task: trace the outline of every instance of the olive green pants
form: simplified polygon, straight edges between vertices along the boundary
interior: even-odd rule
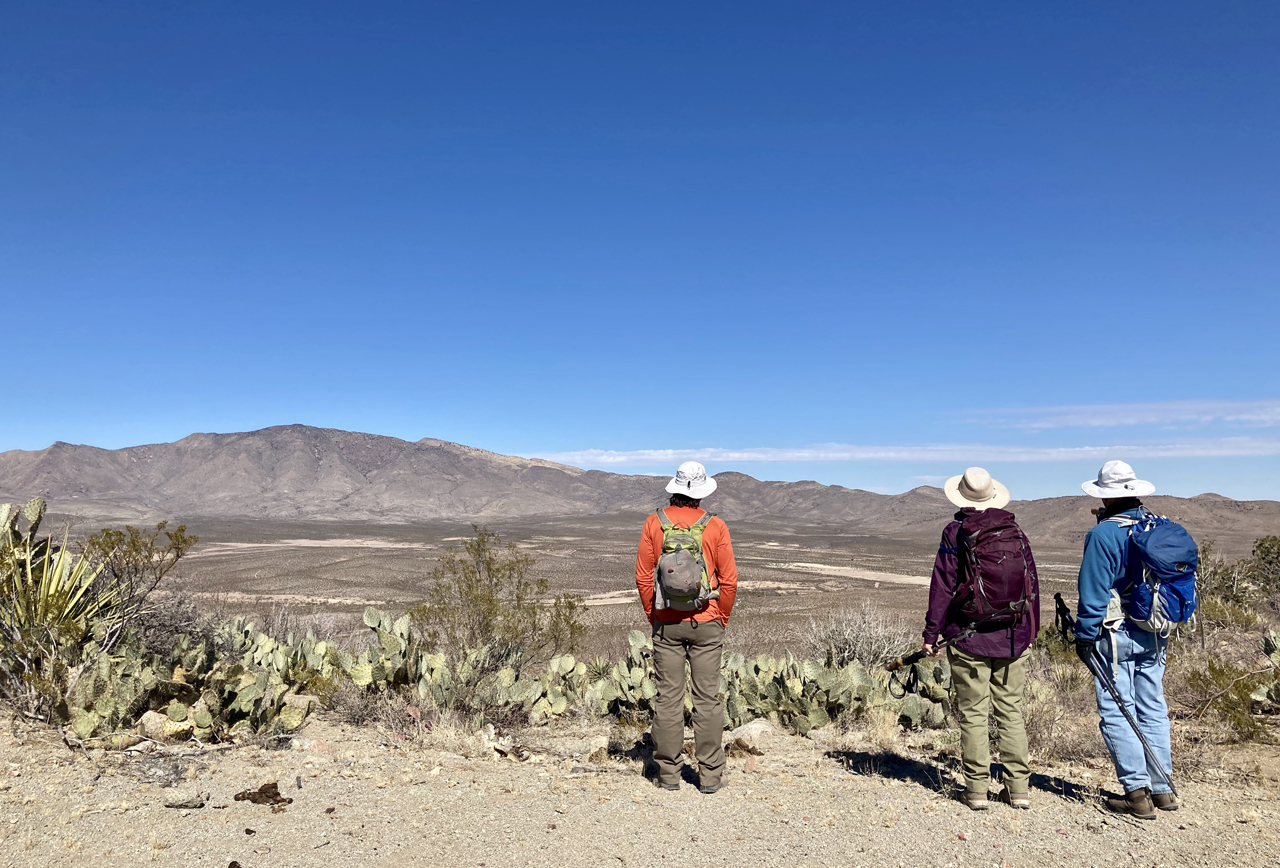
[[[658,682],[655,714],[652,724],[655,760],[661,785],[679,784],[683,765],[684,725],[685,665],[688,661],[693,701],[692,720],[695,738],[695,753],[699,766],[699,784],[711,787],[719,782],[726,762],[723,748],[724,710],[718,693],[724,629],[720,621],[702,622],[683,621],[678,623],[655,625],[653,629],[654,662]]]
[[[986,794],[989,788],[991,755],[989,739],[988,716],[993,713],[999,735],[999,756],[1005,770],[1005,786],[1012,795],[1028,793],[1030,775],[1029,750],[1022,712],[1026,672],[1026,653],[1017,658],[995,658],[975,656],[951,647],[949,651],[952,683],[960,720],[963,773],[967,791]]]

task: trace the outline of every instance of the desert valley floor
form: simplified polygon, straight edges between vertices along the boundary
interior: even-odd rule
[[[205,607],[234,612],[264,613],[283,607],[333,631],[355,623],[367,604],[393,610],[414,605],[440,553],[473,532],[469,524],[435,523],[410,526],[311,522],[294,524],[260,521],[194,520],[190,525],[202,542],[181,567],[181,587]],[[742,650],[785,648],[795,628],[812,616],[867,600],[912,619],[922,616],[937,538],[861,536],[798,522],[736,522],[731,526],[741,585],[729,641]],[[546,577],[554,590],[573,591],[587,601],[592,647],[603,653],[624,649],[626,630],[644,625],[634,588],[635,550],[644,513],[592,517],[492,521],[487,526],[535,558],[535,573]],[[1045,599],[1059,589],[1071,595],[1079,551],[1040,547],[1036,553]]]

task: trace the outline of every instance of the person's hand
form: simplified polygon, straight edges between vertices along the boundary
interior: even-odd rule
[[[922,649],[927,656],[931,658],[937,657],[941,653],[941,649],[936,647],[932,644],[923,644]]]
[[[1075,647],[1076,653],[1080,660],[1092,671],[1092,665],[1096,644],[1095,640],[1077,638],[1075,642]]]

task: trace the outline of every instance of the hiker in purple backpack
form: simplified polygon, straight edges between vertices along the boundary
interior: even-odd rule
[[[964,789],[961,799],[972,810],[987,810],[990,779],[989,714],[993,713],[999,734],[999,756],[1004,769],[1004,785],[998,800],[1020,809],[1029,808],[1029,750],[1022,712],[1027,652],[1040,628],[1039,585],[1030,545],[1011,512],[1004,510],[1010,499],[1009,491],[982,468],[973,467],[944,483],[945,496],[960,508],[943,532],[932,575],[923,649],[933,657],[948,648],[952,685],[960,718]]]

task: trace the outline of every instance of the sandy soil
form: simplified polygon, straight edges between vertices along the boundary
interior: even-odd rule
[[[768,734],[751,738],[764,755],[732,757],[723,791],[705,796],[688,784],[675,794],[659,791],[643,777],[636,732],[593,721],[518,734],[533,755],[525,763],[500,758],[479,739],[446,734],[427,744],[410,744],[371,728],[353,729],[319,718],[308,723],[291,750],[245,747],[209,752],[176,745],[134,755],[72,752],[46,730],[18,730],[0,736],[0,864],[13,866],[168,865],[233,867],[409,864],[462,866],[809,866],[1280,865],[1275,784],[1182,783],[1185,808],[1144,823],[1106,815],[1097,805],[1095,781],[1107,770],[1038,769],[1030,812],[994,805],[985,813],[973,813],[949,797],[953,772],[936,752],[918,751],[913,758],[879,748],[858,732],[810,739]],[[281,810],[234,799],[236,793],[274,781],[292,802]],[[168,808],[165,803],[209,792],[204,808]],[[611,738],[610,754],[590,752],[606,735]]]

